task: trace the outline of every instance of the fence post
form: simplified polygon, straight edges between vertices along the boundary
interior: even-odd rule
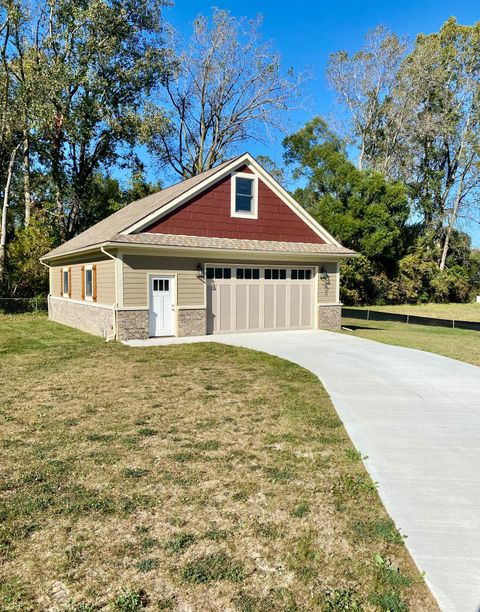
[[[369,317],[370,311],[371,310],[367,309],[367,321],[369,321]]]

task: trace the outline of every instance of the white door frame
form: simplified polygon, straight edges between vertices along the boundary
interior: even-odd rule
[[[176,285],[175,287],[176,275],[157,273],[148,275],[148,295],[149,317],[149,337],[162,336],[171,336],[175,335],[175,319]],[[169,291],[168,291],[170,298],[169,313],[169,317],[165,317],[164,321],[168,323],[164,325],[163,329],[158,329],[155,319],[153,315],[154,311],[154,307],[153,288],[155,280],[164,281],[169,281]]]

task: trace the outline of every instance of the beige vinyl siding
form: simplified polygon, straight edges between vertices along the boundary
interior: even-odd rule
[[[116,303],[115,278],[115,261],[109,258],[108,260],[97,262],[97,303],[112,305]]]
[[[337,272],[337,262],[326,262],[318,265],[319,272],[318,285],[318,304],[327,303],[337,303],[337,287],[339,280],[339,276]],[[329,283],[327,286],[322,278],[322,274],[320,271],[322,267],[325,269],[329,276]]]
[[[184,258],[176,258],[135,255],[124,255],[123,275],[124,301],[124,307],[148,307],[148,274],[156,273],[177,274],[177,306],[199,306],[205,304],[205,284],[197,275],[198,259]]]
[[[50,294],[57,297],[61,295],[61,282],[60,273],[61,267],[53,267],[49,269],[50,275]]]
[[[123,258],[123,298],[125,307],[148,307],[148,274],[156,273],[177,274],[177,306],[199,306],[205,304],[205,282],[197,277],[197,266],[200,260],[192,258],[176,258],[151,255],[129,255],[125,254]],[[318,303],[335,303],[338,281],[337,266],[336,262],[314,263],[310,262],[300,263],[290,261],[270,263],[260,260],[250,263],[250,265],[279,266],[283,265],[297,267],[324,267],[328,273],[330,282],[326,289],[324,283],[319,277],[318,288]],[[219,258],[215,259],[208,259],[208,263],[222,263],[226,265],[234,265],[245,262],[239,258],[238,262],[232,261],[227,263],[224,259]]]
[[[60,266],[53,266],[50,270],[50,295],[57,297],[62,296],[61,276],[60,271],[64,268],[71,268],[71,278],[72,282],[71,293],[71,299],[76,300],[82,300],[82,266],[93,265],[97,265],[97,298],[96,303],[104,305],[115,305],[115,262],[111,259],[106,260],[88,261],[79,263],[67,264]]]

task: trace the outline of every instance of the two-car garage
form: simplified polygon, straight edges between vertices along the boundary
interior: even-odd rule
[[[274,266],[270,267],[248,266],[217,266],[206,267],[207,313],[207,333],[225,333],[229,332],[292,329],[307,329],[314,326],[314,303],[315,267],[296,267]]]

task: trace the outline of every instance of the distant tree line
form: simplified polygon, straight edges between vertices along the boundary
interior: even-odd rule
[[[132,201],[161,188],[161,182],[149,183],[142,160],[149,157],[160,171],[181,180],[208,169],[242,149],[248,141],[262,140],[287,129],[290,110],[301,106],[306,75],[283,69],[279,54],[261,37],[261,19],[235,18],[225,10],[214,9],[210,18],[201,15],[194,21],[190,38],[182,39],[165,20],[166,0],[0,0],[0,296],[33,296],[47,292],[47,270],[38,262],[41,255]],[[357,250],[362,256],[344,265],[342,299],[347,303],[467,300],[480,286],[480,255],[471,251],[469,237],[459,229],[465,222],[478,223],[479,147],[480,25],[462,26],[450,19],[437,34],[419,36],[413,45],[380,26],[367,34],[364,45],[357,53],[335,52],[330,58],[326,76],[338,96],[337,112],[329,122],[318,116],[284,140],[286,166],[281,169],[267,157],[260,159],[280,181],[289,167],[297,200],[344,244]]]
[[[352,55],[342,51],[330,55],[327,76],[339,99],[334,132],[322,118],[316,118],[284,142],[286,161],[294,167],[294,176],[303,178],[306,186],[296,191],[295,196],[323,225],[346,245],[357,250],[362,256],[343,266],[342,298],[346,304],[386,303],[412,303],[424,301],[467,301],[480,292],[480,254],[471,250],[470,237],[458,227],[480,223],[480,24],[461,26],[452,18],[435,34],[419,35],[412,46],[381,26],[367,33],[364,46]],[[357,151],[356,165],[349,160],[346,152]]]

